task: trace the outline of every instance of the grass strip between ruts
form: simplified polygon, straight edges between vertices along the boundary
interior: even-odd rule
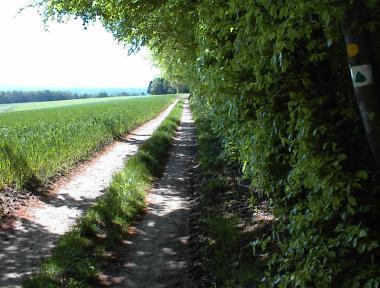
[[[116,174],[105,194],[90,208],[84,214],[74,228],[59,239],[50,257],[43,261],[40,271],[23,282],[23,287],[90,287],[99,286],[99,276],[102,270],[102,263],[106,262],[112,252],[116,250],[127,231],[129,225],[136,215],[142,212],[145,205],[145,195],[155,178],[159,177],[168,157],[170,147],[182,114],[182,105],[180,101],[170,114],[148,140],[141,145],[138,153],[130,157],[122,171]]]

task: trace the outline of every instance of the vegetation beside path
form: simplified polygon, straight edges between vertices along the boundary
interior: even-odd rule
[[[196,133],[198,145],[198,151],[197,160],[199,164],[198,186],[199,204],[201,243],[200,255],[202,259],[203,273],[204,273],[202,287],[234,288],[239,287],[259,287],[260,282],[267,260],[265,256],[252,254],[255,241],[269,232],[273,219],[265,204],[259,199],[252,200],[254,193],[247,188],[242,182],[238,167],[223,151],[221,139],[209,129],[210,119],[193,105],[193,113],[197,128]]]
[[[153,180],[159,176],[168,157],[170,147],[182,114],[182,105],[180,101],[170,114],[148,140],[142,144],[137,154],[129,158],[123,170],[115,175],[110,186],[102,198],[82,216],[74,229],[60,238],[50,257],[43,262],[40,272],[23,282],[23,287],[99,287],[99,279],[103,269],[103,263],[112,260],[123,238],[127,232],[130,223],[143,209],[145,205],[144,201],[146,192]]]
[[[111,141],[116,137],[153,118],[173,101],[175,96],[159,96],[129,99],[109,102],[41,110],[9,113],[0,114],[0,191],[4,186],[13,185],[20,187],[39,185],[52,177],[57,173],[66,171],[76,163],[89,157],[98,149]]]

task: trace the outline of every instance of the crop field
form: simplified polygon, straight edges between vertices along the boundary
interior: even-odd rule
[[[113,101],[117,101],[135,98],[138,97],[147,97],[145,96],[115,96],[113,97],[106,97],[92,98],[76,99],[68,100],[50,101],[36,102],[18,103],[4,104],[0,104],[0,113],[5,112],[11,112],[24,111],[40,109],[55,108],[68,106],[79,105],[94,103]]]
[[[73,166],[76,162],[87,158],[103,145],[134,127],[147,121],[163,110],[174,99],[174,95],[163,96],[142,97],[122,100],[46,109],[7,113],[0,114],[0,189],[6,185],[16,185],[20,187],[42,183],[59,172],[64,171]]]

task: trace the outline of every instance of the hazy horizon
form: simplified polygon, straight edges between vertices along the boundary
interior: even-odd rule
[[[50,91],[68,91],[74,93],[94,93],[105,92],[109,93],[128,92],[146,92],[148,87],[71,87],[37,86],[22,86],[0,85],[0,92],[20,91],[24,92],[41,91],[49,90]]]
[[[0,34],[2,44],[0,48],[0,87],[10,87],[43,88],[47,87],[60,89],[85,88],[89,87],[99,89],[110,88],[148,87],[149,81],[158,76],[160,71],[152,66],[148,49],[143,49],[138,53],[128,56],[127,50],[113,38],[112,34],[104,29],[99,22],[89,25],[88,29],[84,31],[81,20],[72,19],[66,23],[50,23],[46,32],[41,18],[36,9],[29,8],[18,14],[19,9],[29,4],[31,0],[0,0]]]

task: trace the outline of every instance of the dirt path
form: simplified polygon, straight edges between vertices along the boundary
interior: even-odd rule
[[[163,177],[156,182],[147,199],[148,205],[146,214],[130,228],[134,234],[125,240],[125,252],[120,257],[126,261],[117,267],[112,266],[107,273],[110,279],[116,279],[117,284],[112,287],[124,287],[133,288],[137,287],[152,288],[188,287],[189,278],[187,272],[189,265],[188,244],[189,236],[188,219],[190,210],[189,203],[189,171],[193,158],[191,146],[195,144],[194,125],[188,105],[186,104],[179,129],[177,133]]]
[[[170,112],[174,105],[173,104],[156,118],[135,129],[125,138],[121,139],[106,149],[105,153],[80,168],[65,180],[59,181],[60,187],[55,190],[53,196],[41,198],[37,206],[30,209],[26,215],[17,220],[12,230],[0,230],[0,287],[17,287],[25,276],[33,272],[41,258],[48,255],[58,237],[66,232],[74,225],[76,220],[104,191],[109,185],[114,173],[121,170],[127,157],[136,153],[138,146],[148,138]]]

